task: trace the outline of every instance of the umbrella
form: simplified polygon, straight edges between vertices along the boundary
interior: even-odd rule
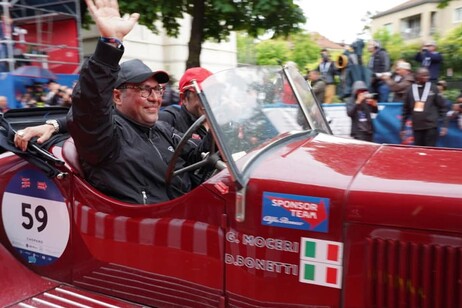
[[[17,76],[33,78],[40,79],[44,79],[55,80],[57,79],[56,75],[49,70],[38,66],[26,65],[27,66],[22,66],[12,71],[12,75]]]

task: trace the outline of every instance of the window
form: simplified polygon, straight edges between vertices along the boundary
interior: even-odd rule
[[[401,20],[400,25],[401,30],[401,34],[405,40],[410,39],[418,38],[421,34],[421,16],[419,15],[415,15]]]
[[[455,9],[454,20],[455,23],[462,22],[462,7]]]
[[[388,23],[384,25],[384,29],[388,32],[386,33],[392,34],[393,32],[392,23]]]

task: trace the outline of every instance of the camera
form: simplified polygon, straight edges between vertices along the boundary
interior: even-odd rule
[[[390,72],[384,72],[382,73],[375,73],[375,75],[377,78],[381,78],[383,76],[389,77],[393,74]]]
[[[378,98],[378,93],[367,93],[364,98],[367,99],[373,99],[377,100]]]

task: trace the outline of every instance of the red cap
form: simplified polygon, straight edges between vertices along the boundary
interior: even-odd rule
[[[194,90],[191,83],[194,79],[200,85],[206,78],[212,75],[212,73],[208,70],[204,68],[200,67],[195,67],[187,70],[185,72],[181,78],[179,82],[179,87],[180,95],[182,96],[186,90],[190,89]]]

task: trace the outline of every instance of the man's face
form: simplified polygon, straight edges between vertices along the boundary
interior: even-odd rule
[[[127,84],[130,88],[120,90],[116,89],[114,95],[114,101],[118,110],[131,119],[140,124],[147,126],[153,126],[158,119],[158,114],[162,100],[162,96],[154,91],[151,91],[150,95],[146,98],[142,97],[140,91],[137,87],[155,87],[159,85],[154,79],[151,78],[139,84]]]
[[[8,104],[7,103],[7,99],[3,98],[0,98],[0,107],[2,108],[6,108]]]
[[[418,84],[422,84],[426,83],[429,79],[430,76],[428,71],[422,70],[418,70],[416,73],[416,80]]]
[[[200,100],[196,92],[192,91],[188,91],[185,102],[185,106],[188,111],[192,114],[197,117],[199,117],[205,113],[205,111],[201,104]]]

